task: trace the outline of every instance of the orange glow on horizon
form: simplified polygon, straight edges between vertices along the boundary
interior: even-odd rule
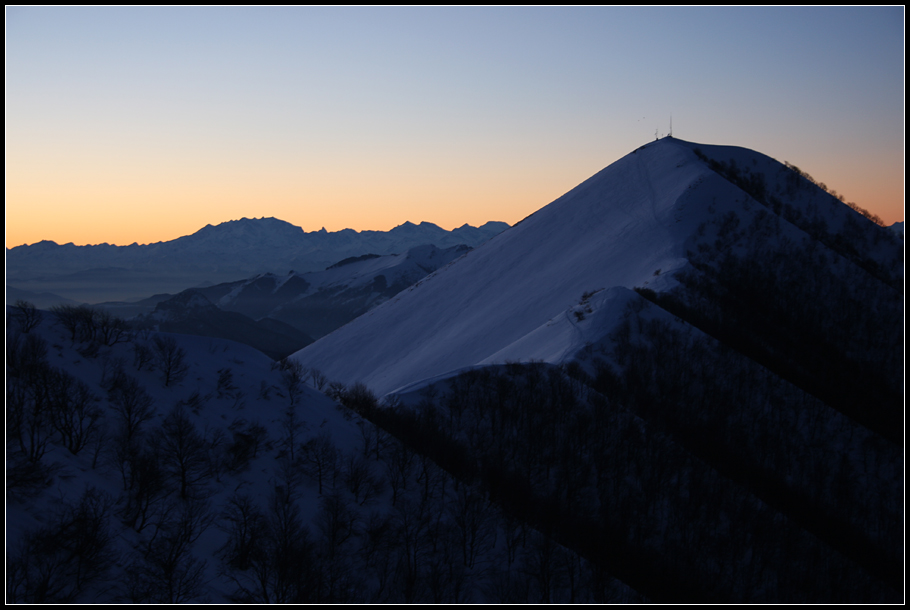
[[[440,178],[432,185],[411,182],[399,189],[370,180],[341,187],[327,183],[311,183],[305,195],[296,189],[273,182],[269,188],[258,188],[251,182],[237,181],[222,188],[204,184],[143,184],[138,193],[130,180],[107,184],[107,188],[90,188],[61,179],[56,185],[46,179],[33,182],[41,187],[20,188],[21,180],[8,180],[6,215],[6,248],[48,240],[58,243],[128,245],[133,243],[146,244],[171,240],[194,233],[205,226],[243,218],[274,217],[303,228],[307,233],[324,228],[331,232],[347,229],[387,231],[405,222],[431,222],[449,231],[466,223],[477,227],[489,221],[503,221],[512,225],[559,197],[585,179],[580,176],[544,179],[531,183],[524,177],[523,188],[517,188],[488,176],[471,182]],[[887,225],[904,220],[903,192],[872,181],[860,185],[842,184],[815,176],[847,199],[880,216]]]

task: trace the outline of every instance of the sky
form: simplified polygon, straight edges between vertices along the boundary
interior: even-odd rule
[[[712,8],[523,7],[373,8],[12,7],[6,9],[6,247],[41,241],[126,244],[168,241],[210,225],[244,217],[276,217],[309,230],[388,230],[407,221],[429,221],[447,229],[494,220],[514,224],[641,145],[669,132],[671,116],[674,137],[701,143],[744,146],[794,164],[890,224],[904,219],[904,7]]]

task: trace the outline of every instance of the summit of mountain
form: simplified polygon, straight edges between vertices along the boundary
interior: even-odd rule
[[[717,242],[734,252],[744,252],[762,238],[762,248],[809,239],[840,263],[858,267],[883,281],[903,282],[902,247],[891,232],[877,226],[812,183],[794,167],[747,148],[698,144],[668,137],[640,147],[511,228],[377,308],[295,355],[305,365],[321,367],[329,377],[347,383],[362,381],[382,395],[401,387],[492,361],[543,359],[556,364],[573,359],[578,351],[602,338],[605,327],[591,328],[591,321],[575,317],[580,304],[592,309],[591,293],[608,300],[636,287],[664,291],[677,285],[676,272],[693,269],[693,260]],[[571,326],[563,333],[546,332],[560,323]]]
[[[169,244],[189,248],[208,245],[223,249],[226,242],[235,248],[254,247],[265,247],[270,248],[291,247],[307,235],[302,228],[282,220],[274,218],[249,219],[244,217],[238,220],[227,221],[216,225],[209,224],[190,235],[178,238],[172,242],[160,242],[154,245]]]

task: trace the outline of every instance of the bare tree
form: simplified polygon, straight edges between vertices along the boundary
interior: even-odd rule
[[[125,524],[140,533],[153,522],[160,506],[166,500],[168,493],[166,482],[166,474],[159,463],[159,459],[152,449],[145,447],[129,457],[129,469],[130,482],[126,495],[125,503],[118,513]]]
[[[52,404],[49,390],[53,385],[55,370],[43,359],[31,365],[17,378],[9,378],[7,385],[7,417],[8,433],[18,441],[19,448],[33,464],[39,462],[48,449],[54,430],[52,423]]]
[[[239,471],[246,467],[252,460],[256,458],[261,447],[267,443],[268,434],[266,428],[257,422],[247,422],[243,420],[235,420],[228,429],[233,435],[233,439],[227,450],[228,468],[233,471]]]
[[[156,336],[153,341],[153,351],[155,355],[158,367],[162,374],[162,379],[165,387],[167,387],[172,383],[176,383],[182,380],[188,372],[189,367],[186,361],[186,351],[178,346],[176,341],[173,337],[161,336]]]
[[[363,416],[368,416],[377,406],[378,402],[374,393],[364,384],[360,382],[356,382],[342,394],[341,403]]]
[[[141,558],[133,562],[127,570],[127,586],[129,598],[138,603],[161,603],[174,604],[190,602],[201,594],[204,581],[206,562],[196,558],[191,551],[194,544],[211,523],[213,519],[207,503],[199,500],[178,501],[170,507],[169,517],[158,525],[156,533],[148,541]]]
[[[268,527],[265,517],[259,509],[251,495],[235,493],[228,501],[219,521],[218,527],[228,534],[228,540],[219,551],[219,555],[223,561],[225,570],[242,572],[250,569],[254,560],[254,553],[258,552],[261,541],[267,534]]]
[[[30,334],[24,336],[15,325],[8,325],[7,332],[6,352],[7,358],[6,364],[8,373],[11,377],[26,378],[37,368],[46,364],[47,342],[39,336]]]
[[[334,488],[334,478],[337,469],[338,451],[328,434],[324,432],[303,445],[302,462],[306,473],[317,480],[320,495],[323,495],[324,485],[330,477]]]
[[[99,314],[102,310],[96,309],[88,305],[80,305],[75,307],[76,317],[80,341],[92,341],[96,339],[96,334],[98,327],[98,322]]]
[[[35,328],[43,320],[43,313],[35,307],[35,305],[27,301],[21,299],[16,301],[14,308],[13,317],[18,323],[23,333],[29,333],[31,329]]]
[[[7,556],[7,603],[65,603],[78,601],[81,594],[89,587],[101,581],[118,556],[112,547],[112,540],[108,527],[112,499],[108,495],[93,488],[87,488],[78,503],[65,505],[49,525],[28,534]]]
[[[50,310],[57,323],[70,333],[71,343],[75,343],[80,327],[81,316],[77,307],[70,305],[54,305]]]
[[[306,370],[299,361],[286,359],[281,361],[282,379],[282,383],[293,406],[296,402],[297,398],[303,393],[303,386],[306,375]]]
[[[238,387],[233,384],[233,373],[230,367],[226,367],[218,370],[218,378],[216,390],[218,398],[230,397],[233,398]]]
[[[318,369],[314,368],[310,370],[310,378],[313,385],[317,390],[321,392],[326,386],[328,382],[327,376]]]
[[[454,502],[448,503],[448,509],[458,529],[464,567],[473,568],[478,557],[489,551],[495,542],[495,525],[493,519],[492,511],[482,496],[467,485],[461,485],[455,493]]]
[[[323,541],[328,559],[333,558],[340,549],[355,533],[358,513],[349,507],[341,494],[336,491],[323,497],[320,503],[320,509],[315,518],[315,522]]]
[[[152,350],[146,343],[138,341],[134,341],[132,347],[134,356],[133,363],[137,371],[141,371],[143,367],[148,366],[153,362],[154,358]]]
[[[383,459],[386,469],[387,477],[392,493],[392,505],[396,505],[401,492],[406,489],[407,483],[412,477],[415,470],[415,454],[402,443],[394,439],[391,444],[391,449],[383,454]]]
[[[156,450],[163,468],[179,482],[180,498],[185,499],[195,493],[210,473],[208,455],[205,439],[198,431],[182,407],[177,406],[166,417],[161,428],[157,430],[154,439]]]
[[[293,404],[284,411],[284,415],[281,419],[281,426],[284,434],[280,441],[280,446],[292,461],[296,461],[297,457],[295,449],[296,449],[301,433],[307,428],[306,422],[301,419],[298,414],[295,406]]]
[[[130,336],[130,328],[127,322],[104,309],[97,309],[94,316],[98,340],[105,345],[111,346],[117,343],[127,341]]]
[[[270,511],[266,514],[257,507],[250,496],[235,496],[231,500],[223,517],[222,526],[229,534],[229,539],[220,552],[223,572],[238,586],[233,597],[239,601],[266,603],[301,603],[317,601],[316,568],[313,545],[309,538],[309,531],[302,523],[298,507],[293,502],[288,503],[276,495],[270,498]]]
[[[72,344],[77,341],[92,341],[96,339],[100,310],[84,304],[79,306],[67,305],[57,305],[52,307],[50,311],[56,319],[57,323],[70,332]]]
[[[50,399],[51,421],[68,450],[76,456],[100,431],[100,421],[104,412],[94,404],[99,399],[92,393],[87,385],[64,371],[56,370],[51,376]]]
[[[397,550],[400,569],[398,586],[405,601],[410,603],[420,598],[420,590],[423,584],[420,578],[426,558],[427,546],[426,534],[430,526],[430,516],[422,503],[410,496],[404,496],[397,504],[392,512],[392,525],[395,537],[398,542]]]
[[[368,459],[352,451],[344,455],[343,474],[343,479],[346,485],[353,495],[355,502],[362,506],[382,493],[384,487],[380,478],[374,476]]]
[[[136,379],[125,373],[121,369],[114,373],[107,385],[108,399],[119,416],[121,425],[121,434],[127,445],[131,444],[138,435],[144,423],[151,419],[155,413],[153,409],[153,400],[146,390]]]
[[[360,586],[359,579],[353,568],[348,549],[356,535],[358,512],[349,507],[341,494],[336,491],[323,497],[315,521],[320,535],[317,546],[319,575],[317,601],[329,603],[350,602]]]

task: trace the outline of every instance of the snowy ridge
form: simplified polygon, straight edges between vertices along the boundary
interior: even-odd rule
[[[535,359],[557,364],[566,361],[601,333],[607,333],[623,292],[608,290],[587,304],[591,319],[575,318],[579,303],[589,294],[602,289],[639,287],[664,290],[674,286],[673,274],[688,266],[689,252],[721,236],[703,228],[731,214],[746,228],[769,210],[734,182],[738,179],[763,181],[760,188],[786,199],[781,213],[783,239],[803,239],[813,223],[843,236],[865,221],[860,215],[775,160],[746,148],[695,144],[666,137],[630,153],[531,216],[382,305],[294,355],[306,366],[319,367],[331,378],[347,383],[362,381],[382,395],[415,382],[480,364]],[[904,274],[893,265],[893,245],[877,239],[868,245],[868,260],[885,261],[893,273]],[[751,238],[745,240],[732,248],[743,248]],[[713,159],[723,160],[721,169]]]
[[[389,393],[402,397],[407,394],[413,394],[422,388],[454,377],[464,372],[480,368],[489,367],[512,361],[537,361],[556,364],[572,358],[580,351],[610,333],[621,319],[621,313],[630,300],[639,298],[633,291],[622,287],[615,287],[605,291],[600,291],[593,297],[562,312],[541,326],[477,364],[459,368],[425,379],[421,379],[395,389]]]
[[[477,364],[513,359],[541,358],[550,361],[564,357],[584,345],[584,340],[566,345],[563,333],[554,333],[547,323],[576,305],[586,292],[616,286],[631,288],[685,265],[684,239],[702,219],[698,214],[683,215],[679,209],[689,188],[712,188],[711,172],[683,142],[664,140],[646,146],[611,165],[565,195],[438,273],[295,355],[307,366],[321,366],[329,377],[347,382],[361,380],[382,395],[411,382]]]
[[[541,361],[555,364],[563,362],[575,356],[578,351],[604,337],[614,329],[629,301],[639,298],[633,291],[623,287],[613,287],[559,314],[545,324],[530,332],[513,343],[480,362],[483,365],[510,361],[529,360]]]
[[[437,269],[464,255],[471,248],[461,245],[440,249],[432,244],[415,247],[400,255],[368,255],[333,265],[323,271],[304,273],[292,273],[281,276],[269,273],[259,275],[248,280],[198,289],[222,309],[243,314],[257,320],[268,317],[285,322],[317,338],[322,336],[378,305]]]

